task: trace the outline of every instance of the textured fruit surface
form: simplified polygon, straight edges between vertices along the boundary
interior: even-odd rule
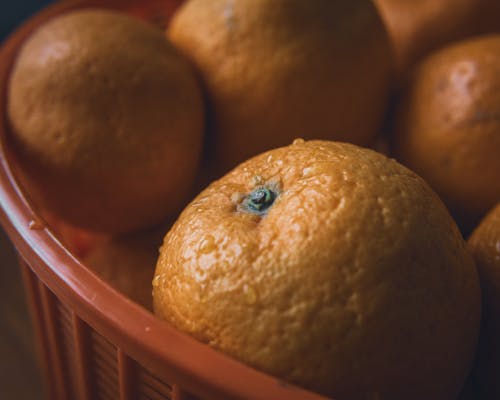
[[[395,114],[394,147],[396,158],[422,176],[438,193],[465,229],[475,226],[483,215],[500,200],[500,35],[490,35],[466,41],[444,48],[425,59],[416,69],[403,93]]]
[[[455,399],[469,370],[475,349],[480,317],[480,295],[476,270],[457,227],[441,202],[424,181],[406,168],[378,153],[352,145],[332,142],[296,140],[292,145],[264,153],[242,164],[203,191],[182,213],[164,240],[153,281],[154,308],[157,315],[198,339],[258,369],[319,392],[341,399]]]
[[[498,345],[500,334],[500,202],[494,209],[490,211],[481,223],[474,231],[468,241],[470,247],[478,269],[483,299],[483,315],[478,358],[474,374],[477,378],[481,391],[481,399],[492,400],[500,398],[500,383],[498,379],[500,375],[500,349]]]
[[[124,232],[155,224],[181,207],[193,182],[201,147],[204,115],[201,91],[191,65],[167,42],[162,31],[143,22],[115,12],[100,10],[73,11],[54,19],[39,28],[24,44],[14,66],[9,86],[8,113],[13,133],[11,139],[17,151],[26,188],[35,203],[74,225],[98,231]]]
[[[291,0],[188,0],[174,16],[167,35],[198,67],[205,85],[210,108],[213,114],[212,129],[214,135],[216,158],[225,170],[260,152],[288,144],[296,137],[315,139],[334,139],[365,145],[369,144],[378,132],[386,109],[393,63],[389,39],[375,6],[368,0],[317,0],[313,1]]]

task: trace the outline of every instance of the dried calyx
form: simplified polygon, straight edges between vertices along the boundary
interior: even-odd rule
[[[276,199],[279,194],[279,191],[275,185],[266,185],[262,186],[258,186],[247,195],[243,199],[238,208],[239,211],[250,213],[262,216],[267,214],[267,213],[270,208],[274,203]]]

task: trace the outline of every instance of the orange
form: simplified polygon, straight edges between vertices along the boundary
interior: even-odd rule
[[[262,151],[288,144],[296,137],[334,139],[365,145],[370,144],[379,130],[386,108],[393,63],[389,39],[375,7],[370,0],[317,0],[313,1],[293,0],[189,0],[175,13],[167,35],[176,46],[195,63],[201,74],[208,98],[216,162],[225,170]]]
[[[394,137],[396,158],[420,174],[439,193],[466,231],[475,225],[486,212],[500,200],[500,90],[500,35],[492,35],[460,42],[432,54],[417,66],[408,84],[404,89],[395,112]]]
[[[55,18],[39,28],[22,47],[11,76],[8,97],[8,117],[13,128],[12,141],[17,153],[25,186],[34,203],[74,225],[91,230],[116,233],[132,231],[156,223],[182,206],[193,183],[201,148],[204,119],[204,107],[201,90],[192,67],[166,40],[162,31],[146,23],[115,12],[99,10],[80,10]]]
[[[500,30],[500,24],[497,20],[500,16],[500,3],[496,0],[394,0],[377,0],[375,1],[386,24],[394,46],[398,75],[402,78],[415,63],[430,52],[454,41],[482,33]]]
[[[483,316],[478,359],[476,365],[475,371],[481,391],[482,400],[492,400],[500,398],[500,383],[498,379],[500,375],[500,349],[498,345],[500,334],[500,203],[491,210],[472,234],[468,242],[477,265],[482,290],[483,304]]]
[[[182,213],[164,239],[153,282],[153,303],[156,314],[197,339],[249,365],[288,381],[339,399],[455,399],[468,373],[475,349],[480,317],[480,293],[476,269],[457,227],[439,199],[423,180],[396,162],[374,151],[343,143],[298,140],[292,145],[263,153],[243,163],[199,194]]]
[[[124,236],[114,237],[106,241],[96,244],[82,259],[84,264],[103,280],[130,299],[148,309],[152,311],[152,303],[151,282],[153,278],[159,248],[165,233],[168,229],[161,227]]]

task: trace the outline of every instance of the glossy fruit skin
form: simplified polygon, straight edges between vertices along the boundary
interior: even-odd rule
[[[500,385],[498,378],[500,371],[500,351],[498,347],[498,340],[500,332],[500,208],[500,202],[491,210],[474,231],[468,240],[468,244],[477,266],[482,290],[483,306],[481,333],[477,360],[474,373],[475,378],[479,384],[481,399],[488,400],[498,399],[500,395]]]
[[[397,76],[401,83],[413,66],[430,53],[442,47],[454,42],[485,33],[500,32],[500,3],[496,0],[418,0],[374,0],[386,25],[395,50]]]
[[[292,0],[238,0],[189,0],[176,13],[167,32],[169,38],[198,68],[204,83],[212,119],[210,127],[213,138],[214,160],[224,173],[246,159],[263,151],[288,144],[295,138],[340,140],[363,145],[371,144],[379,130],[386,110],[391,81],[393,62],[389,39],[379,15],[370,0],[318,0],[312,1]]]
[[[125,233],[156,224],[179,209],[190,193],[200,157],[204,125],[204,105],[200,87],[192,67],[166,40],[162,31],[144,22],[116,12],[91,9],[70,12],[51,20],[35,31],[22,47],[12,71],[8,95],[8,116],[12,130],[10,138],[18,160],[19,174],[28,193],[37,207],[47,210],[73,225],[98,232]]]
[[[204,190],[182,213],[164,240],[155,274],[153,296],[155,313],[181,330],[247,364],[288,381],[339,399],[381,398],[386,399],[455,399],[471,366],[475,350],[480,318],[480,294],[476,270],[457,227],[441,202],[424,181],[403,166],[373,151],[342,143],[297,140],[293,145],[266,152],[247,161]],[[260,188],[271,190],[277,195],[263,215],[248,210],[244,204]]]
[[[402,92],[395,114],[395,122],[393,131],[394,151],[396,158],[422,176],[442,198],[457,219],[464,231],[468,231],[477,224],[485,213],[500,200],[500,89],[500,35],[491,35],[464,41],[442,49],[431,55],[418,65]]]

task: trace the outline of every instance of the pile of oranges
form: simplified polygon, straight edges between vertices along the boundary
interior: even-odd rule
[[[92,248],[80,254],[87,266],[124,293],[182,331],[255,368],[336,399],[497,399],[500,395],[500,353],[496,350],[500,328],[500,25],[500,6],[496,0],[413,1],[409,0],[186,0],[176,11],[166,30],[117,12],[98,9],[74,11],[48,21],[30,36],[21,48],[11,74],[8,93],[9,143],[15,151],[17,175],[40,214],[54,225],[72,249],[83,236]]]

